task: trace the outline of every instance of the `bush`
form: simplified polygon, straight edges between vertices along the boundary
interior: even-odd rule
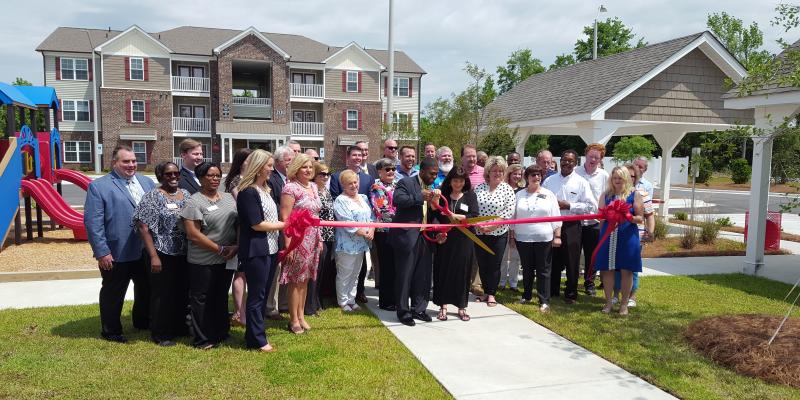
[[[688,219],[688,215],[687,213],[682,211],[678,211],[677,213],[676,211],[674,215],[675,219],[676,219],[680,221],[685,221]]]
[[[729,227],[734,225],[732,221],[731,221],[729,217],[725,217],[723,218],[719,218],[714,221],[720,226],[723,227]]]
[[[718,237],[720,229],[720,225],[719,225],[709,217],[707,217],[700,223],[700,227],[699,238],[700,242],[704,244],[713,244]]]
[[[696,160],[699,166],[699,176],[695,179],[696,183],[707,183],[711,177],[713,172],[713,166],[710,160],[704,157],[697,157]]]
[[[735,184],[742,184],[746,183],[750,180],[752,171],[751,167],[745,158],[738,158],[733,160],[730,164],[731,178]]]
[[[694,248],[698,242],[698,236],[699,236],[697,228],[690,226],[685,227],[680,239],[680,243],[681,247],[685,249],[690,250]]]
[[[666,238],[668,231],[668,225],[664,222],[662,218],[656,217],[655,222],[653,234],[653,240],[660,240]]]

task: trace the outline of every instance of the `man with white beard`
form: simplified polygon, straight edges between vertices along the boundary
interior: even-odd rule
[[[436,157],[438,161],[439,171],[437,176],[433,184],[433,188],[438,189],[439,188],[447,175],[453,167],[454,163],[453,158],[453,153],[451,149],[447,146],[443,146],[438,148],[436,152]]]

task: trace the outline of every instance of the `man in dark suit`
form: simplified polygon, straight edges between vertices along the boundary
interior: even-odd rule
[[[292,148],[287,145],[278,147],[274,153],[274,170],[267,183],[270,189],[270,194],[279,209],[282,190],[285,185],[288,181],[287,174],[287,169],[297,153]],[[281,299],[281,286],[278,282],[281,265],[277,265],[266,300],[265,315],[269,318],[275,320],[282,319],[280,312],[282,302]],[[280,232],[279,239],[279,248],[281,249],[285,246],[284,236]]]
[[[200,184],[194,172],[195,168],[203,162],[203,152],[201,143],[193,139],[187,138],[180,143],[179,147],[182,159],[181,174],[179,183],[179,187],[186,190],[191,194],[193,194],[200,190]]]
[[[362,171],[366,173],[371,177],[373,181],[379,178],[378,172],[376,166],[368,161],[369,157],[369,153],[368,144],[364,141],[359,141],[355,143],[355,146],[362,150],[362,155],[363,159],[361,165]]]
[[[88,187],[84,210],[84,221],[93,255],[97,259],[102,278],[99,300],[102,337],[106,340],[123,343],[127,341],[123,335],[120,317],[126,292],[130,281],[134,281],[134,302],[132,314],[134,327],[141,329],[149,329],[149,287],[148,266],[140,237],[133,229],[132,217],[135,209],[144,194],[154,189],[155,185],[151,179],[136,173],[137,167],[136,157],[131,148],[120,144],[112,152],[113,171],[108,174],[93,181]]]
[[[428,304],[433,260],[431,244],[424,239],[419,228],[391,228],[388,234],[388,239],[396,254],[406,255],[395,260],[395,289],[397,316],[400,322],[409,326],[414,326],[417,319],[427,322],[431,321],[431,317],[425,313]],[[432,213],[436,209],[439,190],[433,190],[432,185],[438,173],[437,161],[432,158],[425,158],[420,165],[420,173],[416,176],[404,178],[398,182],[393,195],[393,203],[397,210],[392,222],[405,223],[419,223],[432,220]]]
[[[373,178],[362,170],[361,166],[364,161],[363,152],[359,147],[354,145],[347,148],[346,155],[346,167],[357,174],[359,178],[359,188],[358,193],[363,194],[369,197],[370,188],[374,182]],[[330,192],[333,199],[334,199],[344,191],[339,180],[340,171],[333,174],[330,179]]]

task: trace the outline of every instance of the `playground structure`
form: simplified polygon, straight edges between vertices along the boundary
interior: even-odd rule
[[[72,229],[75,240],[87,240],[83,214],[71,208],[61,195],[61,181],[67,181],[87,191],[91,178],[77,171],[63,169],[61,160],[62,146],[56,115],[60,105],[54,89],[42,86],[13,86],[0,82],[0,105],[6,106],[7,114],[5,136],[0,141],[0,215],[0,228],[4,229],[0,247],[4,244],[13,223],[15,244],[22,244],[22,224],[19,203],[22,195],[24,205],[26,238],[32,241],[34,221],[37,228],[37,237],[43,237],[43,212],[49,216],[52,230],[56,224]],[[44,113],[44,131],[38,131],[37,113]],[[32,217],[33,205],[31,199],[35,201],[36,218]],[[49,115],[52,110],[54,125],[51,129]],[[17,131],[17,117],[21,128]],[[25,123],[30,120],[30,126]]]

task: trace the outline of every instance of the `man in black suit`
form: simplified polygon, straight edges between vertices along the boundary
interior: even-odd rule
[[[200,184],[194,173],[195,168],[203,162],[203,152],[201,143],[193,139],[187,138],[179,144],[182,161],[180,176],[179,187],[193,194],[200,190]]]
[[[432,245],[425,240],[419,228],[391,228],[388,234],[388,239],[395,252],[406,256],[397,258],[395,262],[395,289],[397,316],[400,322],[409,326],[414,326],[417,319],[427,322],[431,321],[431,317],[425,313],[429,300],[429,292],[431,287],[432,259]],[[405,178],[398,182],[393,195],[393,203],[396,208],[396,213],[393,222],[404,223],[419,223],[432,220],[433,211],[437,208],[438,190],[434,190],[432,185],[438,173],[437,161],[432,158],[425,158],[420,165],[420,174]]]
[[[354,144],[362,151],[363,159],[361,165],[362,171],[366,173],[371,177],[373,181],[379,178],[378,172],[375,164],[368,162],[369,154],[368,144],[364,141],[359,141]]]
[[[359,178],[359,188],[358,193],[363,194],[369,198],[370,190],[374,181],[361,167],[364,161],[363,153],[361,149],[354,145],[347,148],[346,153],[346,167],[356,173]],[[339,178],[341,171],[331,174],[330,183],[330,192],[333,199],[339,196],[343,191]]]
[[[290,146],[279,146],[274,153],[274,170],[266,184],[270,189],[270,194],[279,209],[282,190],[284,186],[288,181],[287,174],[287,168],[294,159],[296,152]],[[265,314],[268,318],[275,320],[283,319],[280,314],[281,296],[280,285],[277,283],[280,276],[280,265],[278,265],[272,281],[266,301]],[[279,248],[282,249],[285,244],[282,232],[279,236]]]

